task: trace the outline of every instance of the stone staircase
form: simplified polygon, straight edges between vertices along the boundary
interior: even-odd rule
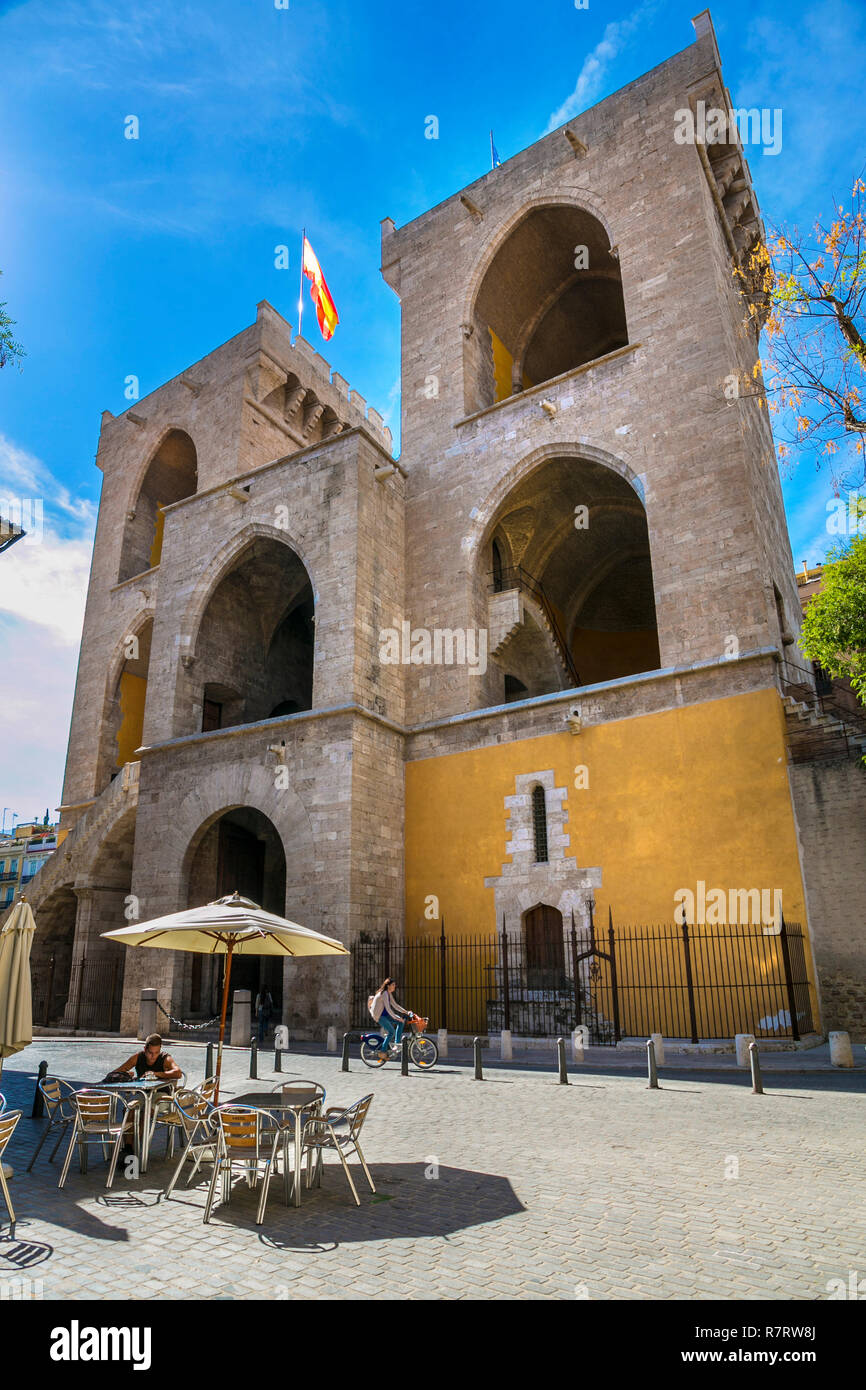
[[[866,733],[854,723],[822,710],[819,706],[802,701],[791,695],[783,695],[783,702],[790,753],[793,762],[801,762],[830,758],[849,758],[860,760],[866,751]]]
[[[83,813],[53,854],[34,877],[24,894],[34,910],[57,888],[73,884],[86,869],[111,827],[123,816],[138,806],[140,762],[131,762],[126,764],[113,780]],[[0,924],[11,909],[11,905],[0,916]]]
[[[515,586],[490,594],[488,606],[488,626],[489,653],[492,658],[501,655],[510,642],[524,629],[528,616],[548,639],[549,647],[562,673],[565,689],[580,683],[569,652],[548,610],[548,606],[525,588]]]

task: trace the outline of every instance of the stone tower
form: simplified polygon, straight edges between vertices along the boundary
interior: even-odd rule
[[[123,1001],[109,1025],[135,1029],[139,988],[154,985],[167,1012],[201,1019],[214,1011],[219,982],[213,961],[153,951],[122,953],[100,933],[239,890],[271,909],[346,940],[456,930],[491,939],[505,929],[531,953],[595,911],[625,923],[670,922],[678,892],[700,880],[739,901],[779,892],[787,921],[803,925],[802,1027],[821,1025],[820,968],[828,962],[830,1022],[863,1012],[857,949],[830,890],[831,829],[822,810],[841,776],[847,805],[864,800],[856,768],[792,772],[790,681],[808,690],[813,676],[795,646],[800,610],[770,429],[760,396],[738,390],[756,360],[734,277],[762,230],[744,149],[734,126],[710,143],[678,141],[684,111],[732,106],[706,11],[689,47],[402,228],[382,223],[382,274],[401,300],[403,447],[396,463],[380,416],[266,303],[252,326],[117,418],[105,414],[97,463],[104,475],[64,787],[63,844],[32,890],[39,925],[34,970],[65,983],[44,1011],[68,1024],[108,1026],[93,990]],[[347,963],[240,964],[236,986],[268,985],[295,1037],[358,1022],[359,1000],[376,981],[357,980],[352,1004]],[[750,998],[742,996],[736,1027],[749,1023]]]

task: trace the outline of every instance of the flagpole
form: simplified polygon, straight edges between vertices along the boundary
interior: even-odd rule
[[[304,250],[306,241],[305,228],[302,231],[302,247],[301,258],[300,281],[298,325],[298,336],[301,336],[303,301],[304,258]]]
[[[495,168],[493,139],[492,128],[490,131],[490,140],[491,162],[491,169]]]

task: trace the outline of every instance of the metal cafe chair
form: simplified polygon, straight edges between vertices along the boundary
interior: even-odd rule
[[[275,1159],[283,1146],[284,1134],[276,1119],[266,1111],[246,1106],[225,1105],[215,1109],[212,1116],[216,1129],[216,1154],[203,1221],[209,1223],[218,1180],[222,1177],[222,1200],[227,1203],[231,1197],[232,1168],[239,1163],[244,1167],[248,1184],[252,1188],[261,1168],[264,1179],[256,1219],[257,1226],[262,1224],[271,1172]]]
[[[106,1153],[108,1144],[113,1145],[106,1187],[112,1186],[122,1143],[125,1137],[132,1137],[137,1150],[137,1114],[141,1103],[138,1099],[128,1102],[121,1095],[97,1090],[82,1090],[73,1096],[72,1101],[75,1111],[75,1119],[63,1169],[58,1186],[63,1189],[69,1170],[73,1151],[78,1146],[80,1170],[86,1172],[87,1147],[98,1143]]]
[[[198,1088],[193,1090],[180,1090],[175,1092],[172,1098],[178,1128],[182,1133],[186,1143],[164,1195],[169,1199],[188,1159],[193,1159],[193,1168],[187,1180],[188,1186],[204,1161],[215,1162],[218,1142],[214,1118],[214,1108],[209,1098],[201,1094]]]
[[[6,1109],[7,1102],[5,1096],[0,1092],[0,1114],[2,1114]]]
[[[11,1223],[15,1224],[15,1215],[2,1162],[4,1152],[22,1115],[21,1111],[9,1111],[4,1109],[0,1116],[0,1190],[9,1213]]]
[[[360,1134],[373,1099],[372,1092],[348,1107],[329,1107],[322,1116],[311,1119],[304,1128],[303,1150],[307,1155],[308,1166],[307,1185],[311,1184],[311,1167],[314,1158],[316,1166],[316,1183],[320,1185],[325,1150],[334,1150],[339,1157],[356,1204],[361,1205],[347,1161],[347,1152],[357,1154],[371,1190],[375,1193],[375,1187],[360,1145]]]
[[[31,1170],[48,1135],[53,1130],[59,1130],[58,1137],[49,1157],[49,1162],[53,1162],[67,1129],[75,1120],[75,1110],[71,1099],[76,1093],[76,1088],[70,1083],[60,1078],[52,1077],[44,1077],[38,1084],[38,1089],[43,1098],[46,1109],[47,1124],[26,1169],[27,1173]]]

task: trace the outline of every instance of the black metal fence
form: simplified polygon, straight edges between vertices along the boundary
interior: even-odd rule
[[[508,931],[489,936],[394,939],[389,934],[360,937],[352,947],[352,1026],[372,1026],[366,1000],[388,976],[398,981],[397,1000],[430,1019],[430,1028],[462,1033],[488,1033],[509,1029],[518,1036],[538,1037],[565,1034],[581,1024],[588,1028],[590,1044],[613,1046],[623,1037],[646,1037],[653,1033],[697,1041],[732,1038],[738,1032],[766,1038],[799,1037],[814,1030],[805,940],[800,925],[781,923],[779,929],[759,926],[698,926],[666,925],[566,931],[542,939]]]
[[[88,960],[86,956],[74,962],[70,968],[68,959],[52,956],[32,971],[32,1006],[34,1023],[46,1027],[63,1025],[75,1029],[96,1029],[102,1031],[115,1031],[119,1030],[123,982],[123,958],[119,955],[114,959]]]

